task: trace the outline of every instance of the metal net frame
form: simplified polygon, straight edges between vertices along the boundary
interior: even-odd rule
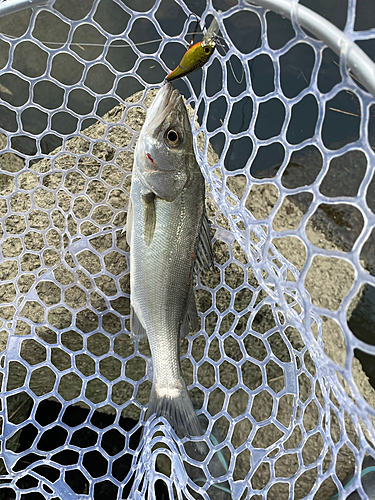
[[[184,47],[191,11],[182,0],[168,2],[187,16],[176,34],[166,33],[160,14],[164,1],[151,2],[147,10],[137,12],[121,1],[84,3],[79,8],[62,1],[43,4],[36,1],[20,20],[21,35],[0,34],[2,55],[0,81],[1,250],[2,386],[1,494],[8,499],[154,498],[157,483],[162,481],[171,498],[216,498],[224,492],[235,499],[326,499],[335,494],[342,500],[357,489],[362,499],[368,499],[360,479],[362,461],[373,452],[375,410],[369,402],[372,388],[361,386],[353,371],[365,378],[353,355],[356,349],[375,355],[375,347],[354,336],[347,323],[350,308],[366,285],[375,286],[375,280],[364,264],[362,252],[371,239],[375,215],[368,196],[373,188],[374,153],[370,143],[368,126],[373,97],[352,75],[349,65],[363,84],[372,91],[375,79],[372,62],[350,42],[375,38],[375,30],[355,31],[356,1],[349,1],[339,60],[340,79],[328,92],[321,91],[318,81],[326,44],[310,35],[314,27],[306,22],[307,10],[294,2],[234,3],[219,12],[209,1],[200,17],[217,16],[228,53],[215,55],[197,76],[183,80],[191,111],[197,158],[209,187],[208,210],[214,232],[213,239],[217,274],[197,276],[196,295],[203,327],[184,341],[182,363],[192,399],[199,401],[198,415],[206,422],[207,457],[197,457],[162,418],[145,422],[152,366],[148,345],[132,343],[129,333],[129,251],[122,229],[125,223],[134,146],[153,92],[170,70],[164,52],[172,42]],[[319,206],[351,205],[360,213],[358,234],[350,249],[320,246],[309,237],[308,227]],[[323,128],[330,104],[340,92],[350,92],[358,105],[358,137],[333,150],[323,140]],[[332,160],[359,151],[366,164],[355,194],[324,195],[321,187],[332,166]],[[281,59],[301,43],[309,46],[314,56],[310,75],[297,95],[286,97],[281,84]],[[313,180],[294,187],[284,181],[293,154],[311,145],[321,154],[321,168]],[[262,33],[255,50],[240,51],[227,27],[227,20],[246,14]],[[280,49],[270,48],[268,6],[291,18],[294,35]],[[308,135],[292,143],[288,131],[304,98],[315,99],[316,119]],[[284,118],[276,135],[266,138],[257,137],[257,121],[267,103],[276,99],[284,109]],[[278,142],[285,155],[276,173],[263,178],[251,170],[260,150]],[[262,96],[254,92],[250,61],[267,56],[273,65],[273,89]],[[133,25],[141,20],[153,25],[159,42],[150,54],[132,36]],[[244,139],[252,141],[241,169],[230,172],[224,163],[234,142]],[[243,98],[252,100],[248,124],[239,132],[231,131],[230,118]],[[302,192],[310,198],[294,226],[287,221],[291,200]],[[303,264],[291,263],[283,252],[282,241],[294,242],[303,258]],[[227,105],[219,127],[210,125],[210,108],[221,98]],[[123,68],[113,54],[114,46],[127,41],[132,55]],[[329,281],[336,304],[319,302],[319,279]],[[111,3],[124,28],[114,33],[109,31],[106,10]],[[31,4],[9,0],[0,4],[0,14],[7,15]],[[87,39],[103,45],[80,50],[78,33],[85,26]],[[234,84],[229,62],[243,66],[244,83]],[[214,70],[219,90],[208,96],[206,82]],[[50,43],[56,26],[65,37],[58,46]],[[89,103],[84,115],[74,110],[74,99]],[[354,481],[345,489],[342,480],[355,466]],[[227,463],[219,475],[214,473],[218,455]],[[43,142],[50,133],[58,143],[52,151]],[[327,348],[327,335],[335,338],[337,353]],[[221,133],[222,146],[215,152],[211,145]],[[262,213],[257,205],[267,198],[273,200]],[[318,275],[318,286],[310,273],[318,268],[328,271]],[[157,68],[146,77],[142,68],[148,64]],[[109,112],[101,112],[104,99]],[[48,102],[49,91],[56,101]]]

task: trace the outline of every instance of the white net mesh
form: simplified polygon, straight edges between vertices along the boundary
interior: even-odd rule
[[[53,4],[0,18],[0,136],[1,240],[0,289],[2,401],[2,433],[0,498],[25,500],[153,498],[313,499],[346,498],[356,490],[360,498],[369,499],[360,478],[363,460],[373,454],[375,393],[360,365],[375,355],[372,306],[375,205],[372,98],[330,49],[292,22],[262,8],[243,3],[170,0],[80,1],[58,0]],[[176,83],[194,109],[196,155],[211,192],[206,205],[212,222],[216,273],[198,276],[196,294],[202,329],[182,342],[182,367],[189,392],[207,429],[208,456],[197,456],[185,441],[179,439],[164,419],[143,421],[149,396],[152,364],[148,344],[133,344],[129,335],[129,282],[128,249],[124,233],[134,147],[148,105],[158,86],[183,55],[191,10],[207,21],[215,14],[229,50],[226,55],[216,52],[206,68]],[[350,40],[372,41],[375,35],[370,19],[353,0],[341,6],[338,23]],[[238,84],[229,66],[230,60],[237,77],[243,67],[244,79]],[[354,480],[345,485],[346,474],[354,472]]]

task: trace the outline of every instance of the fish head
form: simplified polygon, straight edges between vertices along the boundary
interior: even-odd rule
[[[191,177],[192,169],[197,167],[193,147],[193,139],[190,122],[186,107],[178,90],[173,90],[172,84],[166,83],[159,91],[148,111],[136,148],[136,155],[139,159],[138,167],[143,183],[158,197],[172,202],[182,190]]]

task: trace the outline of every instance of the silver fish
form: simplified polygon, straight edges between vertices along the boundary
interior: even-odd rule
[[[185,105],[179,92],[168,82],[159,91],[148,112],[136,146],[126,232],[130,250],[131,318],[131,330],[134,335],[140,337],[147,335],[151,349],[153,365],[153,383],[147,415],[165,416],[179,436],[198,436],[204,433],[188,395],[180,364],[180,339],[188,333],[190,324],[195,331],[200,327],[196,306],[193,285],[194,275],[199,271],[213,266],[213,257],[208,222],[205,211],[205,189],[204,180],[194,154],[191,126]]]

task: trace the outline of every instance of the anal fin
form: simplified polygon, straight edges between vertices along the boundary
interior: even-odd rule
[[[131,305],[130,316],[130,325],[131,333],[139,340],[145,340],[147,336],[146,330],[145,329],[141,323],[133,307]]]

